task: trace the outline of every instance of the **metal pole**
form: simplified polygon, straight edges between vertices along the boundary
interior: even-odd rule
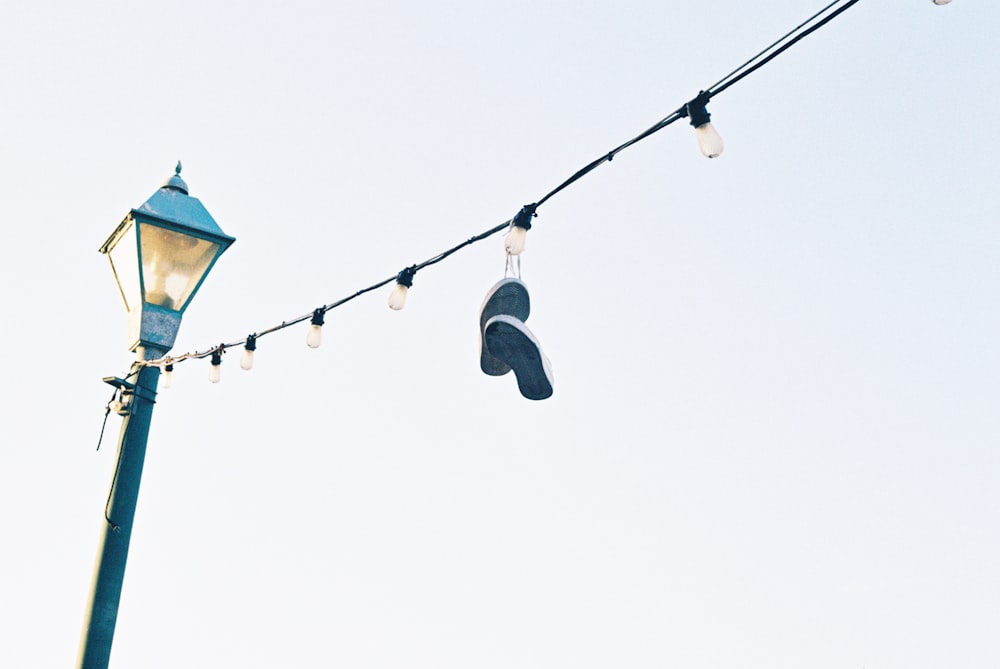
[[[82,669],[106,669],[108,665],[120,600],[127,557],[150,424],[160,371],[158,366],[145,366],[138,362],[132,368],[133,375],[137,373],[133,395],[129,403],[129,413],[124,418],[119,441],[117,465],[106,510],[105,525],[95,568],[90,604],[85,621],[78,666]],[[149,348],[145,353],[140,349],[140,358],[159,352]]]

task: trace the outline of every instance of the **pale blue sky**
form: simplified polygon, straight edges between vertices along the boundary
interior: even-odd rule
[[[523,400],[511,377],[489,378],[479,371],[476,327],[482,295],[504,274],[500,236],[417,274],[406,310],[391,313],[383,290],[329,313],[320,350],[305,348],[306,325],[261,339],[252,373],[227,356],[220,385],[207,383],[207,362],[184,363],[155,410],[112,661],[116,667],[601,668],[615,667],[940,669],[1000,666],[1000,340],[997,187],[1000,4],[981,0],[865,0],[709,106],[727,147],[718,160],[703,159],[683,121],[631,149],[541,207],[522,262],[533,308],[529,323],[555,368],[555,394],[543,403]],[[66,667],[76,656],[120,423],[112,418],[102,451],[94,452],[108,390],[99,379],[128,369],[125,313],[99,246],[127,212],[150,196],[181,158],[187,183],[236,243],[219,262],[184,318],[175,353],[233,340],[345,296],[509,218],[591,160],[659,120],[819,8],[821,2],[405,3],[19,3],[5,8],[0,30],[0,212],[11,253],[0,269],[7,313],[0,350],[6,382],[0,497],[8,537],[0,561],[0,667]]]

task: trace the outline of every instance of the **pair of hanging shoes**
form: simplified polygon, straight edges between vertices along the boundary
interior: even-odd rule
[[[493,376],[501,376],[513,370],[517,379],[519,390],[525,398],[536,400],[546,399],[552,395],[552,384],[553,378],[549,362],[542,351],[538,341],[524,323],[530,312],[530,301],[525,284],[516,278],[505,278],[496,284],[486,295],[480,313],[481,349],[481,368],[484,373]]]

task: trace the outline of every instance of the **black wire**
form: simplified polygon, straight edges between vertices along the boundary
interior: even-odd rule
[[[509,220],[488,230],[472,237],[450,249],[430,259],[416,265],[416,270],[439,263],[456,252],[476,242],[480,241],[508,228],[512,222]]]
[[[454,247],[416,265],[417,270],[439,263],[457,251],[476,242],[487,238],[509,227],[510,220],[503,223],[470,238]],[[361,289],[350,295],[319,308],[327,312],[369,292],[376,290],[395,281],[396,275],[395,275],[365,288]],[[221,348],[224,350],[246,344],[246,338],[232,342],[223,344],[204,351],[197,351],[177,356],[171,356],[172,362],[177,362],[187,359],[204,359]],[[285,321],[278,325],[257,332],[256,336],[257,340],[266,335],[271,334],[308,320],[312,317],[315,310],[301,316]]]
[[[113,531],[117,532],[121,527],[112,521],[110,517],[110,506],[121,465],[127,440],[127,435],[131,425],[129,417],[126,417],[120,439],[120,443],[116,465],[106,501],[104,513],[104,518]],[[132,366],[128,374],[123,377],[128,380],[135,376],[137,382],[143,366],[140,362],[136,362]],[[109,405],[108,411],[105,415],[105,425],[110,409]],[[97,448],[100,448],[100,440]],[[102,427],[102,437],[104,431]]]
[[[117,481],[124,452],[127,441],[126,437],[131,423],[126,418],[121,438],[116,465],[106,501],[104,513],[104,518],[114,533],[119,531],[119,526],[110,519],[110,506]]]
[[[619,153],[683,117],[675,112],[639,135],[610,151],[579,170],[553,190],[537,201],[536,206],[540,206],[553,196],[574,183],[604,163],[609,162]]]
[[[718,81],[706,90],[712,90],[768,52],[783,41],[835,5],[842,0],[835,0],[814,14],[757,54]]]
[[[861,0],[849,0],[845,5],[825,18],[821,21],[802,32],[764,59],[749,69],[743,72],[723,85],[709,91],[710,96],[714,96],[724,91],[747,76],[765,65],[792,46],[828,23]]]
[[[111,404],[115,399],[119,390],[115,388],[112,395],[105,408],[104,418],[103,420],[98,442],[95,450],[98,452],[102,444],[108,418],[111,411]]]
[[[835,0],[823,8],[701,93],[697,99],[704,103],[762,67],[802,39],[827,24],[860,0],[848,0],[846,4],[806,30],[795,33],[842,0]],[[581,168],[535,203],[536,208],[566,188],[578,181],[601,165],[612,160],[619,153],[688,115],[686,103],[657,123],[635,137],[627,141]],[[508,228],[512,220],[508,220],[420,263],[413,265],[415,271],[438,263],[462,249]],[[188,359],[204,359],[215,352],[246,344],[246,337],[234,342],[218,345],[206,350],[186,353],[179,356],[170,356],[171,362],[178,362]],[[396,281],[396,274],[388,278],[329,304],[320,307],[324,313],[340,306],[362,295]],[[256,333],[257,338],[282,330],[310,319],[316,310],[307,313]],[[792,35],[796,36],[765,57],[761,58]],[[759,59],[752,67],[747,67]]]

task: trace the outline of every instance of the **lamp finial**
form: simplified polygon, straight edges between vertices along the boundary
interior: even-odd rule
[[[182,169],[182,165],[179,159],[175,168],[175,174],[165,181],[162,187],[182,192],[186,195],[189,193],[188,186],[180,175]]]

